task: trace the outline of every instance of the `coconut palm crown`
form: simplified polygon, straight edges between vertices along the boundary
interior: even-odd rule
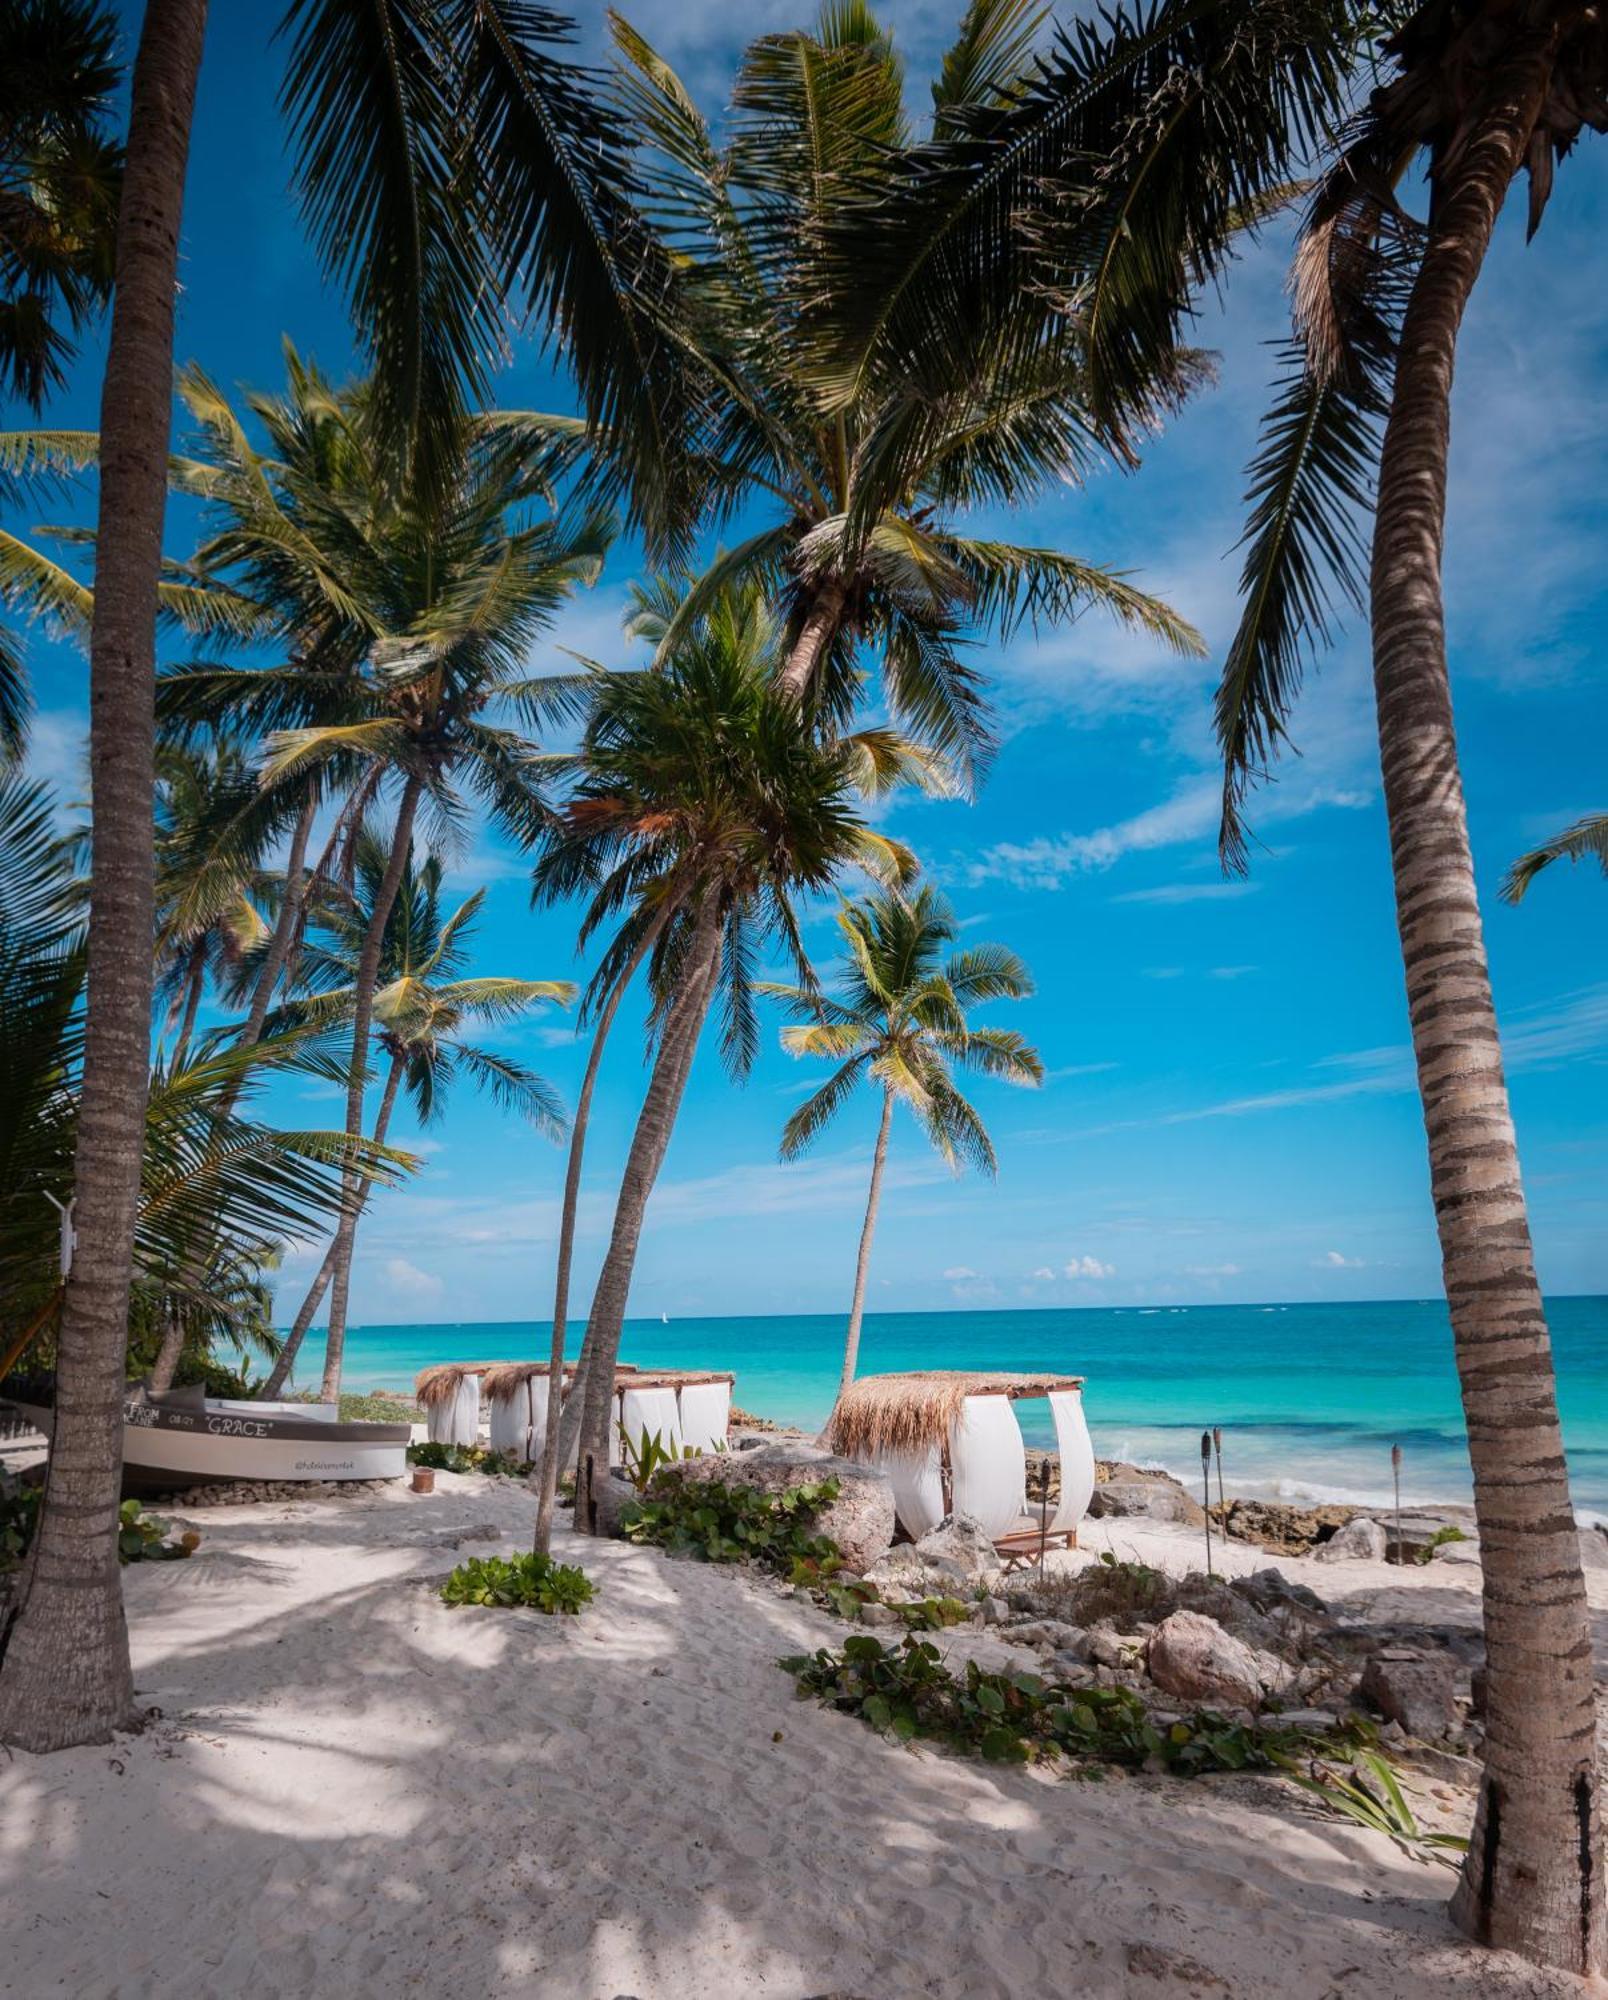
[[[1044,1073],[1039,1055],[1014,1031],[970,1026],[967,1008],[993,1000],[1025,998],[1034,989],[1025,964],[1005,947],[987,944],[943,955],[958,933],[953,911],[932,885],[923,885],[912,895],[887,891],[841,906],[837,921],[847,949],[847,964],[835,993],[772,983],[761,988],[802,1018],[782,1031],[783,1047],[796,1056],[818,1056],[839,1064],[831,1078],[788,1119],[781,1138],[782,1158],[795,1159],[815,1141],[865,1081],[881,1087],[882,1104],[850,1312],[839,1393],[855,1373],[868,1274],[894,1106],[900,1102],[912,1112],[930,1142],[955,1169],[967,1163],[992,1176],[998,1167],[992,1143],[976,1110],[955,1083],[956,1068],[1019,1085],[1038,1085]]]

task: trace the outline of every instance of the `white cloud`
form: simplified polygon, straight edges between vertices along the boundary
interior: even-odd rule
[[[1184,1275],[1205,1279],[1234,1277],[1241,1274],[1241,1267],[1231,1262],[1212,1265],[1192,1265],[1184,1267]]]
[[[431,1299],[440,1299],[445,1289],[441,1279],[420,1269],[405,1258],[394,1257],[385,1262],[384,1273],[387,1282],[394,1290]]]
[[[1365,1262],[1360,1258],[1347,1256],[1337,1250],[1331,1249],[1315,1262],[1315,1268],[1328,1270],[1355,1269],[1363,1268]]]
[[[1086,1254],[1081,1257],[1075,1257],[1064,1266],[1063,1275],[1069,1279],[1090,1279],[1099,1280],[1108,1279],[1116,1275],[1116,1266],[1102,1262],[1091,1255]]]
[[[1173,905],[1199,901],[1235,899],[1255,892],[1262,886],[1254,881],[1235,880],[1175,883],[1122,893],[1111,900],[1120,903]]]
[[[1033,1280],[1039,1282],[1053,1281],[1056,1275],[1053,1269],[1047,1266],[1039,1266],[1030,1274]]]
[[[974,1280],[979,1277],[979,1273],[966,1265],[956,1265],[945,1269],[942,1275],[948,1281]]]

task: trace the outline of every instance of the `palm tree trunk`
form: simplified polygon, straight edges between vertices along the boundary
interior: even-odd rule
[[[286,873],[286,889],[267,954],[255,988],[250,1013],[235,1045],[238,1050],[254,1047],[260,1039],[275,986],[285,964],[300,905],[305,851],[316,810],[316,799],[309,799],[294,829]],[[184,1326],[176,1316],[169,1323],[149,1378],[151,1389],[162,1391],[170,1388],[183,1350]],[[199,989],[197,985],[171,1066],[178,1067],[192,1030]],[[242,1081],[236,1081],[225,1090],[218,1105],[218,1118],[228,1119],[238,1099]],[[204,1256],[194,1259],[187,1274],[194,1283],[206,1263]],[[316,1298],[321,1300],[327,1279],[318,1288]]]
[[[593,1350],[587,1370],[580,1427],[574,1523],[579,1532],[596,1532],[595,1481],[607,1476],[615,1368],[634,1264],[647,1204],[666,1152],[716,984],[720,950],[720,925],[712,895],[700,915],[682,989],[667,1020],[623,1175],[610,1243],[595,1289],[588,1329],[588,1343]]]
[[[176,1072],[184,1066],[197,1017],[205,981],[206,940],[202,936],[191,947],[189,967],[186,977],[183,1015],[169,1064],[169,1072]]]
[[[885,1086],[881,1118],[874,1152],[868,1200],[859,1245],[854,1289],[848,1325],[843,1366],[838,1391],[839,1399],[848,1388],[855,1374],[871,1252],[879,1206],[882,1180],[887,1154],[894,1100],[892,1091]]]
[[[253,994],[251,1007],[237,1044],[241,1048],[254,1047],[261,1038],[274,991],[286,963],[302,905],[305,855],[317,809],[317,798],[310,795],[293,830],[285,871],[285,888],[272,936]]]
[[[656,923],[644,933],[608,994],[596,1024],[590,1054],[577,1101],[568,1156],[557,1258],[543,1453],[538,1473],[538,1506],[533,1546],[537,1555],[549,1553],[560,1461],[563,1366],[567,1332],[568,1297],[579,1194],[591,1103],[606,1041],[625,991],[663,926]],[[575,1389],[584,1394],[584,1377],[577,1375]]]
[[[93,809],[85,1046],[74,1177],[79,1248],[66,1288],[58,1346],[55,1421],[43,1507],[19,1611],[6,1637],[0,1684],[0,1738],[36,1752],[104,1740],[133,1719],[133,1691],[117,1555],[124,1379],[134,1230],[143,1152],[153,982],[154,856],[154,640],[171,422],[174,304],[180,221],[194,96],[206,21],[206,0],[148,0],[133,74],[126,164],[119,218],[114,302],[102,399],[97,572],[91,640],[91,758]]]
[[[1441,578],[1451,388],[1459,324],[1546,89],[1552,53],[1544,40],[1511,51],[1453,168],[1439,178],[1426,251],[1404,322],[1394,394],[1382,455],[1372,568],[1372,621],[1380,742],[1401,940],[1435,1208],[1473,1469],[1483,1568],[1488,1685],[1484,1772],[1472,1842],[1451,1911],[1465,1931],[1534,1960],[1588,1973],[1603,1961],[1603,1868],[1588,1614],[1556,1405],[1549,1339],[1534,1263],[1478,909],[1456,748],[1445,646]]]
[[[338,1235],[331,1239],[322,1262],[305,1296],[296,1320],[260,1393],[263,1400],[272,1400],[280,1394],[291,1375],[305,1337],[334,1276],[337,1258]],[[393,1055],[372,1137],[373,1145],[383,1145],[406,1064],[404,1056]],[[365,1182],[359,1192],[360,1207],[365,1206],[370,1189]]]
[[[779,685],[797,701],[802,701],[814,682],[820,662],[838,627],[847,596],[846,586],[840,578],[833,576],[824,580],[819,586],[783,668]]]
[[[411,848],[412,829],[422,785],[419,775],[408,776],[399,805],[390,854],[367,929],[355,979],[351,1068],[348,1086],[346,1130],[350,1137],[361,1138],[371,1018],[385,931]],[[344,1175],[343,1209],[334,1244],[335,1264],[332,1282],[321,1399],[336,1403],[339,1397],[351,1263],[357,1224],[363,1204],[363,1181],[355,1171],[349,1168]]]

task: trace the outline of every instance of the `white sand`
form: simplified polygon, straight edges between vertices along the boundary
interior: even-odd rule
[[[1290,1788],[1247,1779],[1069,1781],[893,1747],[854,1720],[796,1700],[776,1656],[843,1638],[845,1627],[740,1575],[561,1534],[559,1554],[585,1560],[601,1590],[580,1620],[445,1608],[425,1585],[457,1560],[442,1531],[493,1520],[523,1545],[533,1502],[517,1484],[438,1475],[438,1494],[202,1510],[197,1558],[125,1572],[138,1686],[163,1719],[114,1747],[0,1764],[0,1987],[5,1996],[333,1996],[447,1993],[693,2000],[764,1996],[1236,1996],[1236,2000],[1569,1994],[1583,1990],[1462,1944],[1443,1921],[1449,1871],[1412,1863],[1385,1841],[1316,1816]],[[1382,1588],[1428,1618],[1477,1617],[1477,1571],[1285,1563],[1336,1603]],[[1195,1538],[1121,1521],[1110,1538],[1123,1554],[1198,1567]],[[1218,1566],[1249,1570],[1269,1559],[1232,1546]]]

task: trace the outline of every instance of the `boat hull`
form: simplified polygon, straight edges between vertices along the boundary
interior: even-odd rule
[[[343,1423],[277,1414],[249,1415],[249,1406],[221,1407],[201,1403],[177,1407],[133,1397],[124,1404],[124,1487],[137,1492],[200,1484],[254,1482],[328,1482],[405,1477],[409,1425]],[[48,1437],[54,1413],[46,1407],[19,1403],[14,1406]]]

